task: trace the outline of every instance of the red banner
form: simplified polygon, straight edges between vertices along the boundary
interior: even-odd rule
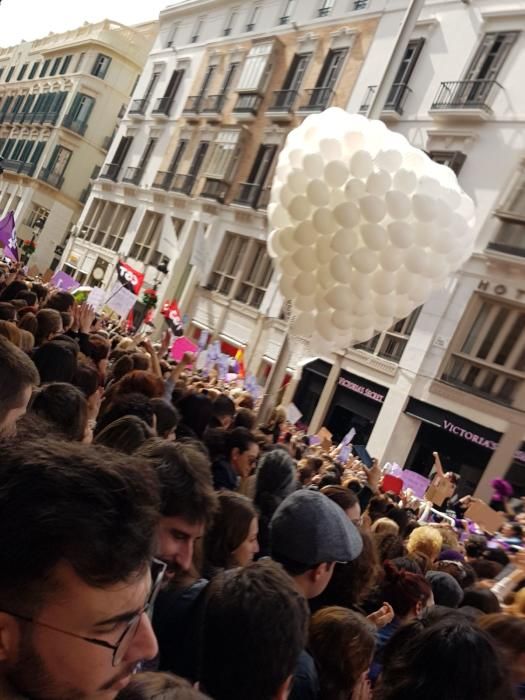
[[[139,272],[123,261],[119,260],[116,267],[117,275],[119,282],[127,289],[137,295],[139,293],[144,281],[144,274]]]

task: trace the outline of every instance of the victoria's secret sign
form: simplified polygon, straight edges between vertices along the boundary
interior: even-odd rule
[[[387,390],[377,385],[370,384],[362,379],[348,374],[345,376],[340,376],[338,382],[339,386],[361,395],[362,396],[378,403],[383,403]]]

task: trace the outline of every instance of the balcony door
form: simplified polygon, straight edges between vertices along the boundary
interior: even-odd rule
[[[199,143],[197,148],[190,167],[188,175],[195,179],[197,178],[207,153],[209,146],[209,142],[203,141]]]
[[[320,73],[317,80],[311,99],[311,104],[316,105],[322,104],[323,105],[328,103],[332,92],[335,88],[345,60],[348,51],[345,47],[344,49],[331,49],[327,55]]]
[[[259,149],[248,179],[248,183],[252,185],[257,185],[261,188],[265,187],[278,147],[275,145],[261,145]]]
[[[464,88],[465,103],[470,104],[484,104],[491,89],[508,55],[518,36],[518,32],[492,32],[485,35],[464,77],[464,81],[473,81],[466,84]]]
[[[410,41],[408,45],[395,77],[394,82],[388,95],[385,106],[391,109],[397,109],[399,106],[406,88],[410,79],[426,39],[422,38],[416,40]]]
[[[281,90],[277,96],[276,107],[289,107],[294,101],[301,86],[311,57],[311,53],[295,54],[287,74]]]

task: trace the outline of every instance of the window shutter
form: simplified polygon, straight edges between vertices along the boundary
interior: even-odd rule
[[[266,69],[273,46],[272,43],[266,43],[253,46],[248,55],[244,64],[239,80],[237,88],[238,91],[256,91],[260,89],[266,72]]]
[[[207,170],[207,176],[216,179],[222,179],[226,177],[230,166],[234,157],[240,134],[240,131],[230,130],[219,132],[215,141],[213,152]]]

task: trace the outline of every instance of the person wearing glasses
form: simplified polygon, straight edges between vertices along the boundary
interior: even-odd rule
[[[159,501],[157,481],[148,467],[125,455],[96,446],[42,439],[2,444],[0,465],[0,695],[1,699],[62,700],[69,699],[112,700],[126,686],[142,661],[155,657],[158,648],[148,615],[162,581],[166,564],[153,560]]]
[[[213,486],[217,490],[237,490],[240,481],[247,479],[255,468],[260,450],[255,437],[250,431],[245,428],[239,427],[226,433],[224,455],[212,463]]]

